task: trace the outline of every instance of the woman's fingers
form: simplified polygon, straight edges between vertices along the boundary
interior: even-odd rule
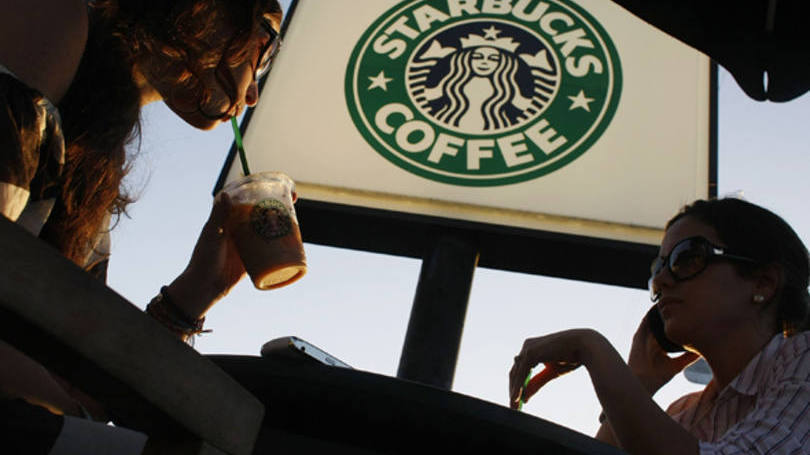
[[[188,267],[184,273],[194,278],[201,288],[208,290],[212,294],[211,298],[217,299],[226,293],[244,275],[244,269],[228,233],[228,225],[227,221],[232,207],[231,199],[226,193],[220,192],[215,199],[211,211],[194,248]]]
[[[510,371],[509,380],[510,406],[515,410],[518,406],[519,398],[522,391],[523,384],[527,375],[528,375],[531,367],[525,367],[525,356],[522,350],[520,355],[515,356],[513,365]]]
[[[530,379],[520,396],[524,402],[528,402],[531,397],[550,381],[576,369],[580,366],[579,364],[559,363],[545,363],[542,371]]]
[[[522,395],[525,382],[532,369],[539,361],[533,359],[536,355],[535,351],[542,345],[542,338],[530,338],[525,341],[519,354],[514,357],[514,362],[510,372],[509,379],[510,407],[514,409],[518,408],[521,395]]]
[[[514,363],[509,374],[509,390],[510,408],[518,408],[521,397],[526,400],[549,381],[579,367],[582,361],[582,349],[587,345],[586,340],[596,332],[588,329],[572,329],[526,340],[520,352],[514,359]],[[544,369],[527,383],[527,378],[532,368],[541,362],[545,365]]]
[[[544,369],[529,380],[527,385],[522,394],[522,399],[525,403],[547,383],[558,376],[547,364]]]
[[[544,363],[545,368],[539,373],[530,379],[522,395],[523,401],[526,402],[541,388],[550,381],[559,377],[579,367],[579,364],[562,364]]]
[[[515,357],[513,366],[510,372],[510,406],[514,409],[518,408],[520,400],[526,401],[548,382],[553,379],[578,367],[578,364],[562,362],[546,362],[542,371],[528,381],[528,377],[533,367],[539,363],[536,352],[543,344],[543,338],[527,339],[520,354]]]
[[[670,359],[676,369],[676,373],[681,371],[699,358],[699,354],[692,352],[688,351],[680,355]]]
[[[231,207],[230,198],[226,192],[221,192],[215,199],[209,218],[206,223],[205,229],[214,234],[218,235],[222,235],[225,233],[228,215]]]

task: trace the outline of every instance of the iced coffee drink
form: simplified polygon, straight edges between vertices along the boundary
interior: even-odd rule
[[[294,188],[292,180],[284,174],[275,172],[266,172],[247,176],[239,180],[230,183],[222,190],[229,194],[233,205],[228,220],[228,229],[247,272],[257,289],[272,289],[287,285],[302,277],[306,271],[306,260],[300,232],[293,205]]]

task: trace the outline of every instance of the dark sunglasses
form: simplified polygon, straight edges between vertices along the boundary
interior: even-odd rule
[[[675,281],[682,281],[690,279],[703,271],[712,260],[720,259],[733,260],[756,263],[753,259],[726,252],[725,248],[713,244],[703,237],[696,236],[682,240],[673,247],[669,255],[655,258],[651,265],[651,276],[648,282],[652,301],[657,303],[661,293],[653,288],[653,279],[666,268],[672,276]]]
[[[268,33],[270,37],[268,41],[265,43],[260,52],[258,61],[255,70],[254,76],[257,81],[267,73],[272,65],[273,60],[277,53],[281,45],[281,40],[279,34],[267,20],[262,20],[261,23],[262,28]]]

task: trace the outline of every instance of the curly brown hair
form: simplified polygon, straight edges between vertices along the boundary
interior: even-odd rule
[[[249,43],[263,16],[269,16],[280,24],[281,10],[277,0],[96,0],[89,3],[90,27],[85,54],[70,89],[59,104],[67,149],[65,172],[61,183],[61,193],[41,237],[56,247],[67,257],[82,266],[93,266],[85,263],[94,241],[102,230],[108,212],[120,217],[131,200],[121,183],[128,170],[127,145],[140,137],[141,93],[133,77],[136,65],[176,87],[195,93],[199,112],[211,118],[221,118],[224,112],[207,112],[206,106],[211,98],[211,88],[202,83],[201,75],[206,69],[215,68],[216,80],[231,100],[229,110],[237,102],[238,88],[231,69],[245,58]],[[224,29],[232,32],[223,42],[212,39]]]

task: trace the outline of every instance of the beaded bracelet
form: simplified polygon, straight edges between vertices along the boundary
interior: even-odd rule
[[[183,337],[183,339],[190,339],[195,335],[211,332],[213,330],[203,328],[205,317],[194,320],[190,320],[176,304],[172,301],[167,292],[167,286],[162,286],[160,292],[147,306],[145,311],[172,332]]]

